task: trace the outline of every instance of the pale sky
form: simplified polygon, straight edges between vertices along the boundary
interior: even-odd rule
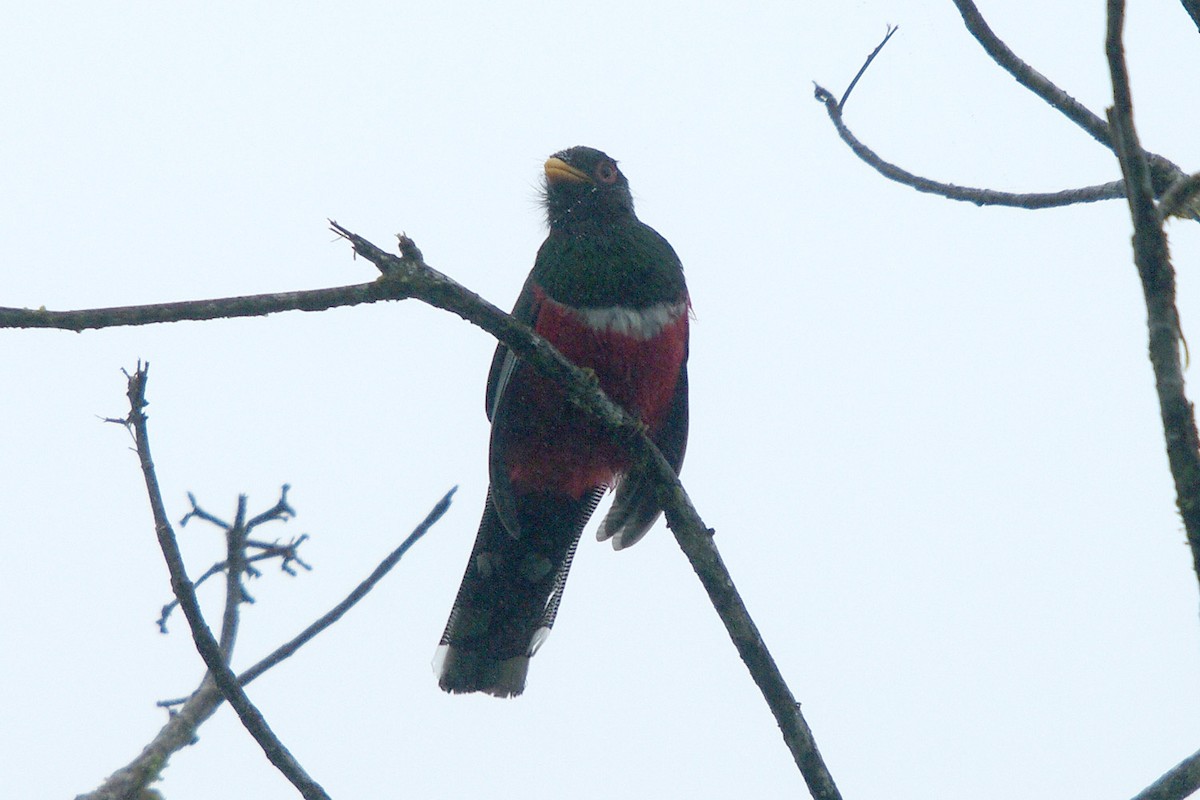
[[[696,313],[691,344],[691,436],[683,478],[803,710],[846,798],[1128,798],[1200,746],[1200,601],[1168,474],[1124,201],[1042,212],[981,208],[916,193],[876,175],[841,144],[811,90],[814,79],[839,94],[890,24],[901,25],[848,104],[847,123],[883,156],[935,179],[1016,191],[1056,190],[1119,178],[1115,158],[989,62],[948,0],[848,3],[478,3],[24,4],[5,9],[0,38],[0,305],[73,309],[325,287],[373,280],[374,268],[326,230],[328,217],[388,248],[406,230],[433,265],[504,308],[514,300],[545,231],[537,191],[546,155],[582,143],[619,158],[644,219],[669,239],[684,262]],[[411,301],[319,313],[86,332],[0,331],[4,393],[0,447],[9,479],[0,484],[0,774],[11,798],[73,798],[134,757],[166,720],[154,701],[189,693],[203,671],[181,617],[164,637],[153,624],[170,593],[130,437],[99,418],[126,414],[122,369],[148,359],[151,441],[171,518],[184,515],[190,490],[211,513],[231,517],[239,492],[261,511],[287,482],[299,517],[260,536],[312,536],[303,551],[315,570],[293,579],[271,570],[251,585],[234,667],[246,667],[336,603],[456,484],[454,507],[382,585],[341,622],[248,690],[284,742],[333,798],[805,796],[804,786],[770,714],[674,540],[662,525],[620,554],[585,533],[554,633],[532,663],[526,695],[513,700],[443,695],[429,666],[470,550],[487,487],[483,389],[494,340],[458,319]],[[1144,145],[1195,171],[1200,36],[1175,1],[1131,3],[1128,38],[1137,122]],[[999,36],[1097,114],[1111,101],[1103,48],[1103,3],[988,1],[980,6]],[[169,765],[160,788],[172,800],[297,797],[225,707]],[[1198,342],[1200,224],[1170,225],[1185,334]],[[193,577],[221,557],[221,533],[196,522],[178,531]],[[220,613],[217,580],[200,593],[211,616]]]

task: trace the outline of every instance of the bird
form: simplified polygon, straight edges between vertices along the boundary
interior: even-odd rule
[[[499,343],[492,359],[484,405],[491,424],[488,467],[489,489],[473,548],[433,664],[440,688],[451,693],[479,692],[502,698],[523,693],[530,659],[544,641],[556,618],[571,563],[582,532],[605,492],[614,489],[614,499],[595,536],[620,550],[641,540],[662,512],[652,482],[586,413],[568,403],[564,389]],[[613,158],[592,147],[576,146],[553,154],[544,163],[544,203],[549,230],[512,312],[577,366],[591,371],[608,397],[638,418],[677,474],[683,464],[688,431],[688,356],[691,303],[679,257],[664,237],[637,218],[627,179]]]

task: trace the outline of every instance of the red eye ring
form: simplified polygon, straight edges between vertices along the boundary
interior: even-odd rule
[[[617,180],[619,173],[614,162],[605,160],[599,163],[596,167],[594,173],[597,180],[602,183],[607,184],[614,184]]]

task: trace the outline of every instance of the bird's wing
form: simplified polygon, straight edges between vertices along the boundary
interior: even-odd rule
[[[498,403],[519,361],[503,343],[498,343],[489,372],[485,398],[485,408],[489,421],[493,421]],[[538,308],[532,274],[527,280],[511,312],[512,317],[532,327],[535,323]]]
[[[653,479],[640,469],[634,468],[622,478],[617,487],[613,503],[597,531],[597,538],[600,542],[611,538],[614,549],[620,550],[639,541],[654,524],[662,510],[655,497]],[[686,359],[680,373],[667,415],[658,431],[651,437],[675,472],[680,471],[685,456],[688,428],[688,389]]]

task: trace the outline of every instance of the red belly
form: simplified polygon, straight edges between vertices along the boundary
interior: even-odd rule
[[[628,467],[628,458],[606,438],[598,426],[566,401],[563,390],[528,365],[521,365],[505,391],[512,394],[510,426],[512,436],[506,462],[511,482],[519,489],[560,491],[577,498],[596,485],[611,485],[617,475]],[[670,405],[686,355],[688,321],[686,312],[662,328],[656,336],[646,339],[607,330],[601,332],[587,326],[576,314],[550,300],[541,304],[534,328],[575,364],[593,370],[607,396],[633,414],[637,414],[653,433],[661,426]]]

